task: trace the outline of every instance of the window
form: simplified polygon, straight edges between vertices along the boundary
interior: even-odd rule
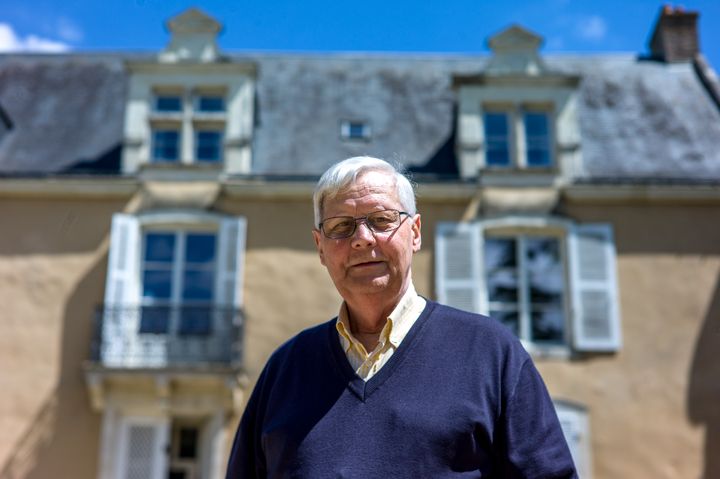
[[[492,168],[507,168],[512,167],[525,169],[542,168],[548,168],[553,166],[551,117],[548,111],[537,109],[521,108],[519,109],[496,110],[490,109],[486,110],[482,116],[485,139],[485,166]]]
[[[610,224],[578,225],[563,219],[528,217],[507,217],[466,223],[439,223],[436,238],[436,291],[439,302],[463,309],[488,315],[506,325],[531,349],[538,352],[560,352],[569,348],[578,351],[608,352],[618,350],[621,343],[615,271],[615,253]]]
[[[170,129],[155,129],[152,133],[152,160],[155,162],[174,162],[178,161],[180,157],[179,153],[180,141],[181,136],[178,130]]]
[[[164,113],[182,112],[182,97],[179,95],[171,95],[159,94],[155,96],[154,111]]]
[[[177,420],[173,422],[170,447],[169,473],[168,477],[171,479],[199,479],[199,470],[200,429],[200,425],[194,422]]]
[[[588,413],[585,407],[565,401],[554,400],[554,404],[557,415],[580,478],[591,478],[592,465],[591,461],[590,432]]]
[[[518,337],[535,343],[560,344],[565,342],[565,323],[564,302],[565,292],[563,262],[560,240],[554,236],[491,236],[485,238],[484,245],[485,275],[488,293],[489,315],[509,327]]]
[[[154,163],[186,163],[219,164],[224,161],[224,137],[226,126],[226,101],[225,94],[202,88],[198,91],[194,88],[183,91],[179,86],[159,86],[154,92],[151,100],[149,121],[151,130],[150,161]]]
[[[551,147],[549,121],[548,114],[543,112],[525,112],[523,115],[523,120],[525,135],[525,141],[526,161],[528,167],[548,167],[552,165],[551,156]]]
[[[104,306],[97,345],[100,361],[108,367],[164,367],[170,364],[225,363],[236,360],[240,350],[237,339],[241,325],[242,286],[245,228],[245,219],[197,211],[158,211],[138,215],[118,214],[113,215]]]
[[[484,120],[486,144],[486,162],[487,166],[510,166],[511,162],[510,155],[510,146],[511,144],[509,122],[509,115],[505,113],[489,113],[484,114]]]
[[[222,132],[211,130],[198,130],[195,135],[195,157],[198,162],[222,162],[222,143],[223,137]]]
[[[225,111],[225,100],[223,96],[219,95],[201,94],[196,97],[195,110],[199,112],[210,113],[217,113]]]
[[[185,231],[149,231],[144,233],[144,252],[142,270],[142,299],[143,309],[139,327],[139,333],[167,334],[170,327],[169,323],[174,319],[178,322],[177,331],[181,334],[208,334],[211,328],[210,323],[211,316],[206,308],[201,308],[212,303],[214,299],[214,290],[216,259],[216,235],[212,233]],[[179,304],[196,306],[175,311],[170,306]],[[179,314],[179,318],[174,318],[174,314]]]
[[[371,136],[371,130],[368,123],[359,121],[350,121],[346,120],[341,122],[341,138],[344,140],[369,140]]]

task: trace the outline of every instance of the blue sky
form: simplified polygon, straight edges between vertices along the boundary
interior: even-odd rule
[[[211,0],[191,2],[179,0],[3,0],[0,4],[0,51],[161,50],[169,39],[163,21],[191,6],[197,6],[221,21],[226,27],[219,40],[221,48],[228,51],[370,51],[486,53],[486,38],[513,23],[518,23],[545,37],[544,52],[617,52],[646,53],[648,38],[662,4],[656,1],[607,0],[603,1],[549,0],[508,2],[476,0],[367,0],[356,2],[337,0]],[[683,3],[684,9],[701,12],[699,22],[701,49],[716,70],[720,70],[720,0],[699,0]]]

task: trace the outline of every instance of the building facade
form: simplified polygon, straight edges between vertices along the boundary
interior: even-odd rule
[[[168,21],[170,43],[158,54],[2,55],[0,59],[0,292],[4,332],[0,339],[0,479],[60,477],[116,479],[153,478],[216,479],[223,477],[233,433],[258,373],[273,350],[294,333],[335,316],[340,300],[318,259],[312,239],[312,189],[319,175],[334,162],[364,153],[396,161],[410,171],[416,184],[425,241],[413,264],[414,283],[422,295],[500,320],[520,338],[545,378],[582,477],[720,478],[720,471],[720,213],[720,82],[698,49],[695,13],[666,7],[656,19],[648,55],[542,55],[542,37],[517,25],[489,37],[490,56],[226,53],[217,48],[218,21],[193,8]]]

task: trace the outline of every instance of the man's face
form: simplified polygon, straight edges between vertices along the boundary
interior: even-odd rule
[[[364,222],[359,222],[353,235],[343,239],[329,239],[319,230],[313,231],[321,262],[326,268],[338,291],[346,301],[364,295],[377,295],[378,300],[399,298],[410,282],[411,262],[413,254],[421,247],[420,216],[410,217],[403,215],[400,227],[394,231],[383,233],[373,233]],[[372,212],[388,209],[404,210],[398,198],[393,178],[385,172],[370,171],[360,175],[350,187],[332,198],[327,198],[321,206],[322,219],[338,216],[362,217]]]

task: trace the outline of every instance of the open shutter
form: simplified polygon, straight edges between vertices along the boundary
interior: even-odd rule
[[[110,306],[120,306],[137,305],[139,298],[139,279],[138,275],[139,259],[139,222],[136,216],[118,213],[113,215],[111,231],[105,297],[105,305]]]
[[[242,299],[243,287],[242,283],[244,264],[246,225],[245,217],[223,219],[220,226],[218,261],[217,290],[216,302],[220,307],[237,308],[242,307]]]
[[[621,343],[621,335],[616,275],[615,250],[611,225],[605,224],[574,225],[569,239],[571,280],[573,307],[573,330],[574,346],[577,350],[609,352],[619,350]]]
[[[119,451],[121,458],[117,477],[123,479],[166,479],[168,471],[169,420],[165,419],[143,418],[126,418],[123,427]]]
[[[105,296],[99,352],[102,362],[109,366],[118,366],[131,357],[132,342],[136,339],[139,317],[140,284],[139,275],[140,228],[137,217],[126,214],[118,213],[113,215],[110,238]]]
[[[481,228],[478,223],[441,223],[437,225],[435,253],[436,291],[438,302],[464,310],[487,314],[486,292],[482,276],[482,237]]]
[[[556,402],[554,405],[564,436],[568,445],[579,476],[584,479],[591,477],[590,434],[589,423],[587,413],[584,409],[577,408],[572,406],[566,405],[561,402]]]

